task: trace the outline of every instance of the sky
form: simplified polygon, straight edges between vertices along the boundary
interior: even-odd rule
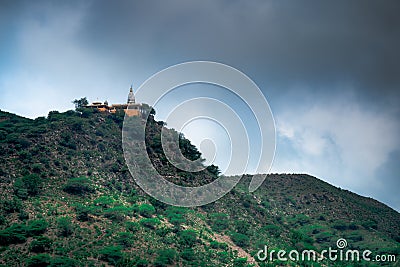
[[[214,61],[229,65],[243,72],[256,83],[269,103],[276,124],[276,151],[271,173],[307,173],[337,186],[378,200],[400,211],[400,163],[400,104],[400,3],[396,1],[343,0],[335,1],[247,1],[243,0],[225,1],[100,1],[4,1],[0,2],[0,109],[31,118],[47,115],[49,111],[73,109],[72,100],[86,96],[91,101],[125,102],[130,85],[136,89],[151,76],[167,67],[180,63],[196,60]],[[175,93],[165,98],[158,108],[158,115],[161,120],[169,108],[197,94]],[[211,130],[198,131],[199,126],[193,125],[187,127],[185,134],[199,146],[200,140],[199,133],[206,136]],[[246,119],[248,113],[230,96],[221,94],[219,99],[231,104]],[[210,87],[204,86],[197,89],[198,94],[204,95]],[[229,156],[221,152],[217,162],[224,166],[223,159]],[[226,140],[218,145],[227,147]]]

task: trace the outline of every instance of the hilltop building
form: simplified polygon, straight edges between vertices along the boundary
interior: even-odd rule
[[[98,111],[103,112],[116,113],[118,109],[119,110],[124,110],[125,114],[129,116],[138,116],[143,112],[142,108],[142,104],[138,103],[136,103],[135,98],[132,87],[131,85],[130,90],[130,91],[128,95],[127,103],[125,104],[115,104],[109,105],[107,101],[103,102],[105,103],[99,102],[94,102],[90,104],[83,107],[97,109]]]

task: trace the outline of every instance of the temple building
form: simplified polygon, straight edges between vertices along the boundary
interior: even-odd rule
[[[92,104],[84,106],[87,108],[94,108],[101,112],[117,113],[117,110],[124,110],[125,114],[129,116],[138,116],[143,112],[141,103],[136,103],[135,98],[132,87],[131,85],[130,90],[130,91],[128,95],[127,103],[125,104],[113,104],[110,106],[106,100],[104,103],[100,102],[93,102]]]

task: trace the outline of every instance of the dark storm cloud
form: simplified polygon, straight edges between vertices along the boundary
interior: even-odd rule
[[[400,3],[396,1],[312,1],[292,2],[284,1],[264,2],[228,1],[224,2],[208,1],[197,2],[171,1],[121,2],[95,1],[89,7],[88,15],[83,22],[79,38],[94,49],[132,60],[156,62],[157,68],[190,59],[205,59],[216,60],[238,66],[244,66],[245,70],[256,75],[262,75],[271,83],[279,86],[296,82],[318,85],[340,81],[352,84],[365,94],[375,97],[398,96],[400,80],[400,54],[397,49],[400,45]]]

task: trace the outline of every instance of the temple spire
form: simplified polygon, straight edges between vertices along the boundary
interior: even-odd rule
[[[128,99],[127,104],[135,104],[135,97],[133,91],[132,85],[131,85],[129,94],[128,95]]]

